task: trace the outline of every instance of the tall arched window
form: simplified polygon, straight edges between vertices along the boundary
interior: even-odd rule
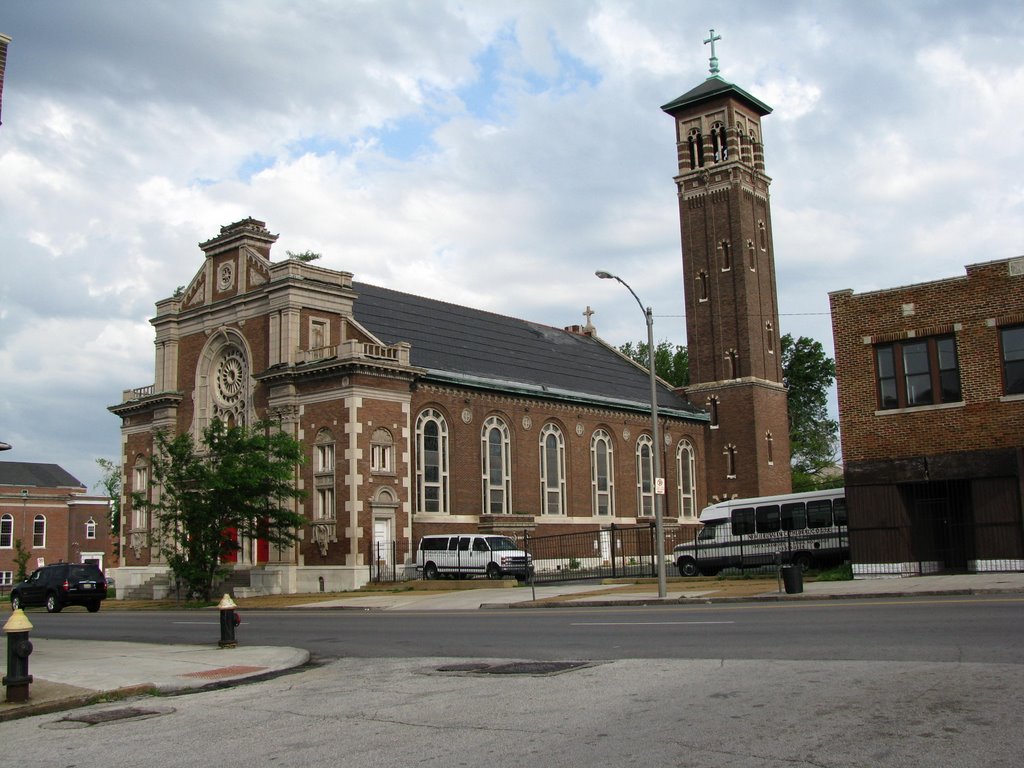
[[[753,240],[749,239],[746,242],[747,257],[749,269],[752,271],[756,271],[756,252]]]
[[[12,514],[4,514],[0,519],[0,548],[8,549],[13,547],[13,532],[14,526]]]
[[[698,301],[704,302],[707,301],[709,296],[708,287],[708,276],[706,272],[702,271],[697,275]]]
[[[709,418],[711,428],[718,428],[719,424],[719,397],[713,396],[708,399],[708,405],[710,420]]]
[[[767,229],[764,221],[758,221],[757,225],[758,235],[758,243],[761,251],[767,251],[768,249]]]
[[[654,478],[652,440],[648,435],[642,435],[637,438],[636,447],[637,491],[637,511],[639,516],[654,516]]]
[[[728,153],[725,127],[720,123],[715,123],[712,127],[711,133],[714,162],[720,162],[728,159]]]
[[[419,415],[416,425],[416,455],[417,511],[423,513],[448,513],[448,431],[446,421],[441,413],[433,409],[426,409]]]
[[[331,430],[325,428],[318,431],[314,443],[314,482],[316,493],[315,518],[321,520],[333,520],[336,516],[335,493],[335,469],[336,465],[335,438]]]
[[[729,271],[732,267],[732,255],[730,242],[727,239],[720,242],[720,248],[722,253],[721,268],[722,271]]]
[[[94,540],[96,537],[96,523],[94,518],[90,517],[86,522],[86,528],[85,535],[86,539],[90,540]]]
[[[33,548],[45,548],[46,544],[46,518],[42,515],[36,515],[33,522]]]
[[[600,516],[614,516],[614,498],[613,451],[610,436],[605,430],[601,429],[594,432],[591,443],[592,477],[592,501],[594,514]]]
[[[766,434],[766,449],[768,464],[770,465],[774,465],[774,456],[773,435],[769,430]]]
[[[676,455],[677,469],[680,517],[692,519],[696,518],[696,472],[694,448],[689,441],[684,440],[678,445]]]
[[[483,509],[485,514],[507,514],[511,512],[511,456],[510,435],[508,427],[500,417],[491,416],[484,423],[481,435],[481,450]]]
[[[773,323],[770,321],[765,321],[765,327],[766,347],[769,355],[775,355],[775,340]]]
[[[688,144],[690,159],[690,169],[695,169],[704,165],[703,150],[703,139],[699,129],[695,128],[690,131],[688,139]]]
[[[540,471],[542,502],[542,513],[549,515],[564,515],[566,510],[565,452],[563,434],[555,424],[546,424],[540,433]]]
[[[727,478],[734,478],[737,476],[736,455],[736,448],[733,444],[728,444],[723,451],[726,457]]]
[[[133,480],[132,493],[141,495],[145,499],[148,495],[148,465],[144,456],[138,455],[133,468]],[[144,504],[133,504],[132,527],[136,530],[145,529],[147,524],[147,511]]]

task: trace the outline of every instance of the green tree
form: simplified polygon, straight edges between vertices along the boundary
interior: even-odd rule
[[[302,445],[269,422],[261,422],[250,428],[231,426],[215,419],[205,431],[199,447],[187,433],[173,437],[161,432],[156,434],[156,449],[152,461],[152,476],[161,491],[155,504],[137,495],[132,500],[155,512],[161,538],[161,551],[190,598],[209,601],[215,579],[227,572],[222,559],[238,549],[235,536],[265,540],[275,547],[293,543],[304,517],[291,509],[291,502],[304,496],[294,485],[295,467],[303,461]]]
[[[655,372],[657,376],[674,387],[683,387],[689,383],[688,356],[687,347],[664,340],[656,344],[655,351]],[[645,368],[649,367],[649,354],[647,342],[627,342],[619,347],[619,351]]]
[[[121,486],[121,474],[120,467],[104,457],[95,460],[102,472],[101,478],[96,485],[104,490],[110,500],[109,504],[108,519],[113,545],[113,553],[120,557],[120,530],[121,500],[120,496]]]
[[[788,390],[789,427],[794,491],[811,489],[841,482],[841,478],[830,480],[822,476],[822,471],[835,465],[838,442],[838,423],[829,417],[827,407],[829,389],[835,379],[835,362],[825,354],[821,343],[804,336],[795,339],[788,333],[781,338],[783,368]]]
[[[25,549],[20,538],[14,541],[14,559],[15,567],[14,582],[19,583],[28,577],[27,564],[31,556],[29,550]]]

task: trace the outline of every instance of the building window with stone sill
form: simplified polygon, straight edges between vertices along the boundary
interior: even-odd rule
[[[34,517],[33,526],[33,548],[45,548],[46,544],[46,518],[42,515],[38,515]]]
[[[317,488],[316,517],[319,520],[330,520],[335,518],[334,488]]]
[[[375,473],[390,474],[394,472],[393,458],[394,450],[394,442],[391,433],[386,429],[381,428],[376,430],[371,437],[371,471]]]
[[[89,518],[86,523],[86,539],[91,540],[96,539],[96,523],[93,518]]]
[[[950,335],[900,341],[875,346],[876,379],[879,408],[885,410],[909,408],[959,402],[962,397],[955,337]]]
[[[13,548],[13,537],[14,523],[12,514],[4,514],[0,519],[0,549],[9,549]]]
[[[1005,327],[1000,329],[1000,343],[1002,354],[1002,363],[1005,395],[1024,395],[1024,325]]]

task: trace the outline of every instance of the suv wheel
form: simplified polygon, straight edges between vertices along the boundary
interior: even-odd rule
[[[100,601],[92,601],[86,604],[88,612],[94,613],[100,610]]]
[[[59,613],[63,607],[60,603],[55,593],[51,593],[47,595],[46,604],[45,604],[47,612],[52,613]]]
[[[11,595],[11,603],[12,611],[17,610],[22,607],[21,603],[21,599],[19,594],[16,593]]]

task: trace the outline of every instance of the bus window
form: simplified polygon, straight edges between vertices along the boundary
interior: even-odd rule
[[[768,533],[780,531],[780,514],[778,505],[771,505],[769,506],[760,506],[756,508],[756,533]]]
[[[701,530],[697,538],[702,541],[706,541],[715,540],[721,521],[717,521],[713,524],[709,523]]]
[[[832,523],[832,517],[831,502],[828,500],[820,500],[818,501],[812,501],[807,504],[807,517],[808,527],[813,529],[831,527]]]
[[[755,515],[753,507],[733,510],[732,515],[732,535],[738,535],[751,534],[755,532]]]
[[[846,507],[845,498],[837,498],[833,501],[835,524],[838,526],[847,526],[848,524],[847,508]]]
[[[807,525],[805,506],[803,502],[793,502],[781,504],[781,529],[787,531],[794,531],[806,529]]]

